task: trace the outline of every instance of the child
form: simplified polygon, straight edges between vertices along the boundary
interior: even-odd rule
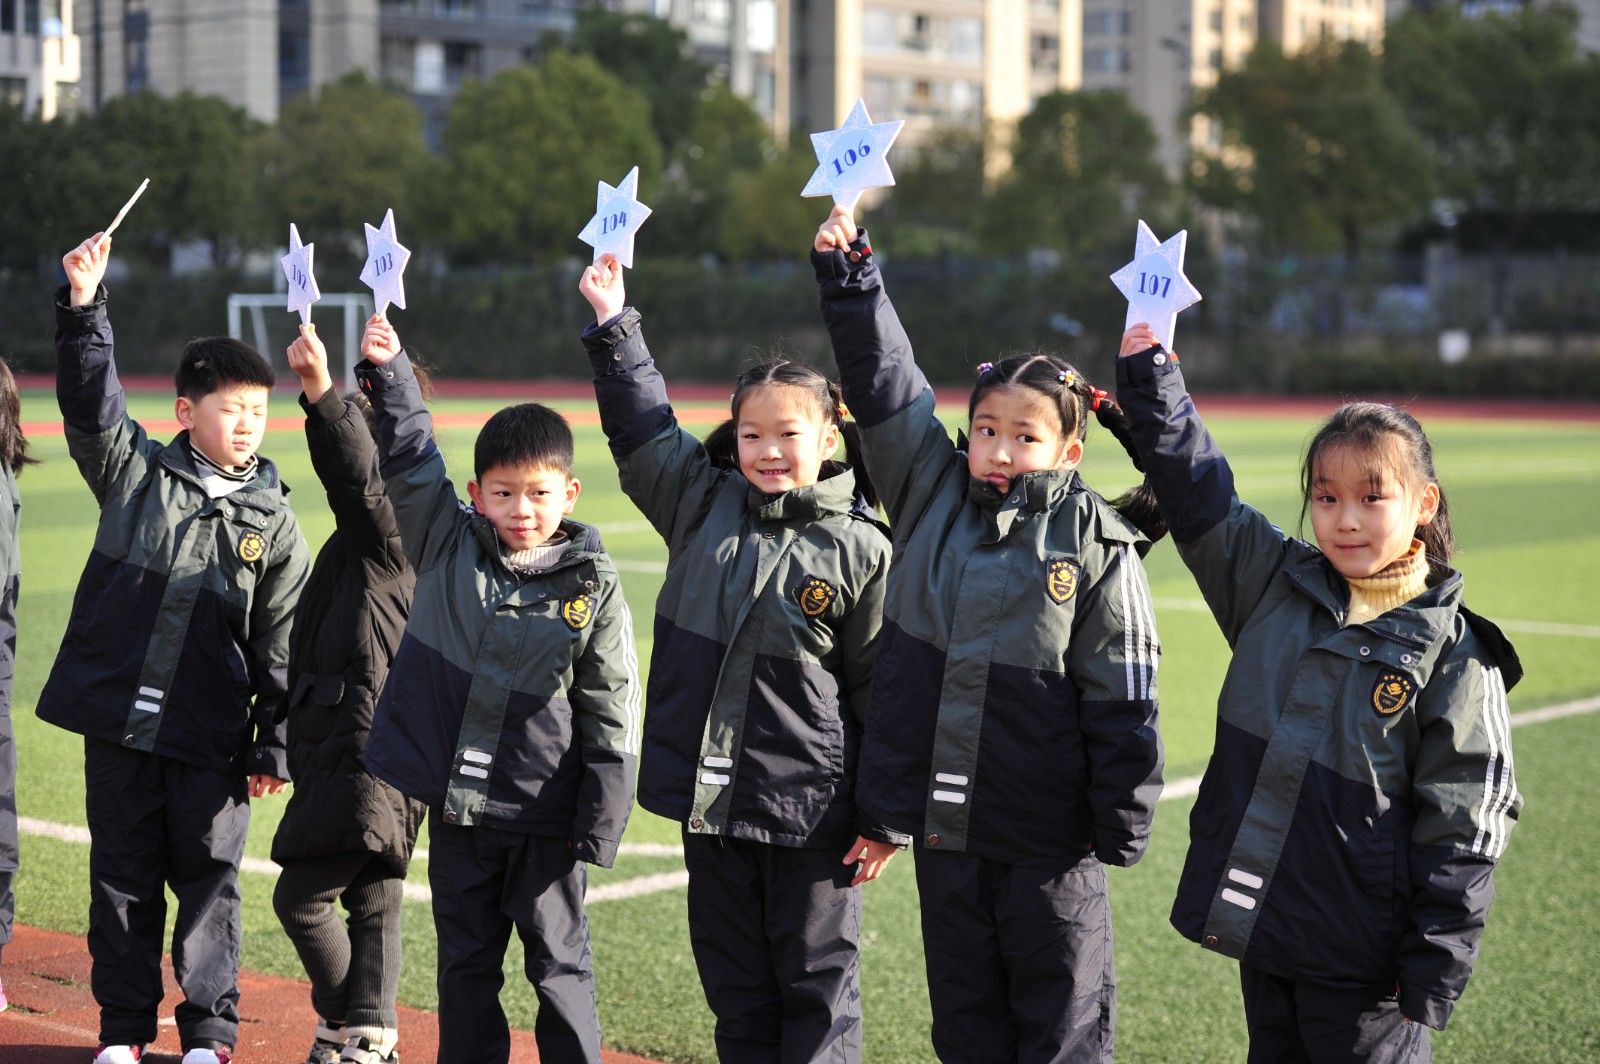
[[[265,428],[273,372],[254,349],[223,336],[189,342],[176,371],[176,416],[184,431],[164,446],[131,420],[116,372],[103,278],[112,242],[98,233],[63,257],[68,285],[57,296],[58,397],[70,450],[101,509],[95,543],[77,591],[59,653],[38,703],[39,718],[84,735],[92,897],[89,919],[92,991],[101,1008],[99,1064],[129,1064],[157,1034],[166,885],[178,899],[172,963],[185,999],[174,1011],[185,1064],[227,1064],[236,1036],[241,921],[238,874],[249,816],[247,798],[279,793],[288,775],[281,719],[292,612],[308,569],[308,553],[275,467],[256,453]]]
[[[10,713],[16,637],[16,610],[21,563],[17,529],[21,502],[15,481],[23,466],[38,461],[27,456],[27,442],[20,428],[20,401],[16,381],[8,364],[0,359],[0,951],[11,939],[15,904],[11,883],[18,867],[18,827],[15,799],[16,761]],[[0,1012],[8,1008],[3,986],[0,986]]]
[[[1515,653],[1497,629],[1462,605],[1462,577],[1447,566],[1452,546],[1447,507],[1426,437],[1414,418],[1392,407],[1356,402],[1339,409],[1313,437],[1303,464],[1303,514],[1309,509],[1317,546],[1287,537],[1235,495],[1232,473],[1185,391],[1176,356],[1163,351],[1147,323],[1125,333],[1117,366],[1118,391],[1175,540],[1234,653],[1219,701],[1216,744],[1191,816],[1191,842],[1171,920],[1184,936],[1239,961],[1252,1060],[1425,1061],[1431,1055],[1426,1027],[1443,1028],[1468,978],[1493,891],[1493,870],[1522,804],[1513,777],[1506,692],[1522,675]]]
[[[325,487],[337,527],[317,557],[300,602],[289,658],[288,754],[295,785],[273,843],[272,857],[284,867],[274,891],[274,907],[312,982],[312,1000],[320,1019],[306,1064],[385,1064],[397,1060],[397,994],[401,960],[402,885],[425,807],[367,773],[358,760],[367,743],[373,711],[411,606],[416,576],[404,557],[394,510],[383,490],[365,399],[342,399],[332,386],[326,352],[312,325],[303,325],[286,358],[302,383],[306,434],[313,466]],[[348,931],[341,926],[334,900],[348,912]]]
[[[1090,412],[1126,444],[1120,411],[1066,363],[1046,354],[1024,354],[981,365],[969,402],[970,440],[952,445],[873,261],[865,230],[837,207],[816,235],[813,263],[846,398],[861,420],[868,468],[885,501],[896,545],[873,701],[863,747],[858,798],[870,819],[916,836],[915,858],[936,1053],[943,1062],[1101,1060],[1113,1055],[1114,974],[1105,864],[1130,865],[1143,856],[1160,787],[1162,750],[1157,728],[1156,674],[1158,647],[1141,557],[1150,544],[1145,534],[1078,477]],[[1119,502],[1158,535],[1146,509]]]
[[[860,1061],[859,963],[860,884],[873,878],[908,839],[865,818],[855,806],[858,752],[881,619],[890,543],[867,509],[875,501],[864,478],[830,460],[842,435],[853,458],[853,439],[836,386],[808,367],[778,359],[741,374],[731,398],[732,416],[703,445],[679,427],[644,341],[639,311],[626,307],[622,266],[610,257],[585,270],[580,288],[597,316],[581,337],[595,369],[599,408],[625,491],[668,543],[668,571],[658,601],[639,801],[646,809],[682,823],[691,940],[705,995],[716,1018],[715,1037],[720,1061]]]
[[[498,999],[505,947],[514,924],[526,949],[526,972],[538,995],[536,1038],[541,1060],[599,1062],[600,1039],[580,862],[611,867],[630,812],[640,734],[634,635],[617,573],[594,528],[569,519],[581,487],[573,475],[573,436],[561,415],[531,402],[499,410],[477,435],[471,510],[462,507],[448,478],[413,371],[390,323],[375,315],[366,329],[357,377],[376,410],[380,464],[406,553],[419,577],[414,605],[379,703],[365,758],[368,771],[429,806],[429,874],[438,944],[440,1063],[508,1061],[510,1045],[507,1021]]]

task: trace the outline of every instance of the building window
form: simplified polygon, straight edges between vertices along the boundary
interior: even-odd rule
[[[478,44],[467,42],[446,42],[443,47],[444,78],[446,87],[451,90],[458,89],[462,81],[481,75],[481,49]]]
[[[24,108],[27,97],[27,82],[26,78],[8,77],[0,77],[0,106],[18,109]]]
[[[770,53],[776,50],[777,36],[777,13],[775,0],[749,0],[746,9],[747,26],[746,33],[746,45],[752,52]]]
[[[75,82],[58,82],[56,86],[56,117],[69,117],[77,114],[81,109],[81,93],[79,84]]]
[[[412,81],[413,91],[419,94],[442,94],[446,88],[444,47],[440,42],[432,40],[420,40],[415,42]]]
[[[1131,57],[1127,48],[1097,48],[1086,50],[1084,56],[1084,69],[1086,73],[1120,74],[1131,71]]]
[[[1058,36],[1047,34],[1034,34],[1031,39],[1030,56],[1032,70],[1036,73],[1055,73],[1059,71],[1060,55],[1060,44]]]
[[[1084,13],[1084,32],[1086,36],[1126,36],[1131,30],[1131,13],[1123,10],[1095,10]]]
[[[872,75],[863,79],[863,97],[870,112],[898,115],[915,118],[927,118],[940,123],[973,125],[982,118],[982,91],[979,82],[963,79],[946,79],[895,77]]]
[[[38,36],[40,27],[40,0],[22,0],[23,23],[22,30],[24,35]]]
[[[893,54],[908,53],[933,58],[975,63],[982,62],[983,36],[982,20],[977,18],[926,14],[866,6],[863,10],[863,50],[873,54]]]
[[[725,27],[731,25],[730,5],[728,0],[693,0],[691,7],[691,21],[717,27]]]
[[[17,6],[18,0],[0,0],[0,32],[9,33],[15,33],[17,28]]]

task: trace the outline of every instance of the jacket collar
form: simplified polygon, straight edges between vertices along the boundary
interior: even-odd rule
[[[1451,631],[1454,618],[1461,603],[1463,579],[1458,571],[1451,569],[1443,579],[1432,584],[1418,597],[1359,626],[1392,641],[1419,648],[1432,647]],[[1323,555],[1315,551],[1288,566],[1288,576],[1297,588],[1327,609],[1342,623],[1348,608],[1349,589],[1344,579]]]
[[[281,480],[275,465],[266,457],[257,453],[258,464],[255,478],[227,496],[231,502],[267,512],[274,512],[281,509],[291,490]],[[183,430],[159,452],[158,461],[169,472],[192,485],[203,494],[205,489],[201,476],[194,464],[189,443],[189,431]]]
[[[545,572],[556,572],[592,559],[603,551],[599,533],[596,528],[569,518],[563,518],[559,527],[566,532],[574,547],[566,552],[557,563]],[[495,560],[501,569],[515,577],[522,578],[506,564],[495,529],[489,519],[469,506],[467,510],[470,516],[470,528],[485,553]]]
[[[832,515],[848,514],[853,509],[856,498],[856,480],[853,470],[831,462],[823,467],[824,478],[812,485],[796,488],[774,495],[763,493],[752,485],[746,489],[746,508],[760,521],[809,521]]]
[[[1034,512],[1047,512],[1057,507],[1067,496],[1081,488],[1077,469],[1069,470],[1052,469],[1023,473],[1014,478],[1008,490],[1003,491],[984,481],[969,477],[968,500],[987,510],[1024,510]]]

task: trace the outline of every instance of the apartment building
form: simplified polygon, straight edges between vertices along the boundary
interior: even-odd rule
[[[1297,51],[1321,39],[1356,40],[1376,48],[1380,46],[1388,13],[1388,0],[1260,0],[1261,37],[1275,41],[1287,52]]]
[[[19,108],[25,116],[47,119],[72,112],[79,105],[80,63],[80,41],[74,30],[74,0],[0,0],[0,106]]]

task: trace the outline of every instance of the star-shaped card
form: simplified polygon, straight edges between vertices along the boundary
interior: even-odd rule
[[[320,299],[320,290],[315,279],[313,267],[314,244],[303,244],[295,223],[290,224],[289,252],[279,260],[287,282],[287,311],[298,312],[304,325],[310,322],[311,306]]]
[[[603,181],[598,182],[596,212],[579,235],[579,239],[593,246],[595,263],[608,254],[613,255],[622,266],[632,269],[635,235],[653,211],[637,199],[639,171],[635,165],[617,186],[612,186]]]
[[[376,314],[382,317],[391,303],[402,309],[406,308],[403,274],[412,253],[397,240],[393,211],[389,208],[381,226],[376,228],[364,223],[368,255],[359,278],[373,291]]]
[[[879,123],[871,122],[863,100],[858,99],[845,121],[837,130],[810,134],[819,164],[802,192],[805,197],[831,195],[836,205],[852,211],[864,189],[895,185],[895,180],[887,162],[887,153],[905,124],[903,120]]]
[[[1180,311],[1199,301],[1202,297],[1183,273],[1187,236],[1186,230],[1179,232],[1164,242],[1158,241],[1144,221],[1138,222],[1134,259],[1109,278],[1130,302],[1124,328],[1147,321],[1161,343],[1170,350],[1174,343],[1176,317]]]

